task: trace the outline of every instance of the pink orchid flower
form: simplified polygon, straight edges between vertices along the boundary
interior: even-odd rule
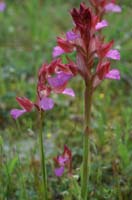
[[[71,176],[72,166],[72,153],[70,149],[65,145],[64,148],[63,154],[58,156],[55,158],[54,157],[55,164],[59,166],[59,167],[54,170],[55,175],[59,177],[62,176],[65,170],[66,167],[68,170],[68,172]]]
[[[106,4],[104,8],[105,12],[114,12],[118,13],[121,12],[121,7],[120,6],[113,3],[110,3]]]
[[[6,8],[6,3],[3,1],[1,1],[0,4],[0,12],[3,12]]]
[[[10,112],[10,113],[14,120],[15,119],[16,119],[22,115],[27,112],[30,112],[34,106],[34,105],[30,100],[25,97],[21,98],[23,97],[16,97],[16,100],[22,109],[12,109]]]
[[[99,30],[103,28],[108,26],[108,22],[105,20],[101,20],[103,21],[98,22],[95,27],[96,30]]]
[[[49,97],[52,93],[60,93],[66,95],[70,95],[68,96],[74,97],[75,95],[74,91],[70,88],[66,88],[67,85],[69,80],[74,76],[75,76],[77,72],[75,67],[72,63],[66,64],[62,64],[61,60],[59,59],[53,61],[49,64],[43,64],[39,71],[38,75],[37,92],[37,101],[34,103],[25,97],[16,97],[16,99],[18,103],[22,109],[12,109],[10,113],[13,118],[16,119],[22,115],[27,112],[31,112],[34,106],[36,109],[45,111],[53,109],[54,105],[54,103],[53,99]]]
[[[113,12],[118,13],[122,11],[120,6],[115,3],[115,0],[90,0],[90,2],[92,6],[95,10],[96,14],[101,17],[103,13],[108,12]]]

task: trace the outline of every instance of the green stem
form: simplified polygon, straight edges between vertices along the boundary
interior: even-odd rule
[[[41,163],[42,170],[43,180],[43,193],[44,197],[43,200],[47,200],[48,199],[47,196],[47,181],[46,168],[45,157],[45,153],[43,143],[43,137],[42,132],[43,134],[42,121],[42,114],[40,110],[40,119],[39,117],[40,122],[38,123],[40,123],[40,127],[38,128],[40,128],[39,137],[40,149]]]
[[[90,162],[90,130],[89,125],[90,127],[90,117],[91,113],[92,95],[92,85],[90,81],[86,83],[86,85],[84,95],[84,128],[83,145],[83,162],[82,175],[81,190],[81,194],[82,200],[87,200],[88,198],[88,191],[87,189],[89,176]]]
[[[25,182],[22,170],[21,162],[20,159],[19,154],[17,155],[18,159],[19,169],[20,169],[19,173],[20,177],[21,187],[20,199],[28,200],[28,198],[26,190]]]
[[[5,195],[7,200],[9,200],[10,196],[10,189],[11,183],[11,179],[8,167],[7,160],[6,161],[5,165],[6,169],[7,177],[8,178],[6,190],[6,195]]]

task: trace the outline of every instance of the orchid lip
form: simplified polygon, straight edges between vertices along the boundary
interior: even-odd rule
[[[99,30],[108,26],[108,22],[105,20],[101,20],[103,21],[98,22],[95,27],[96,30]]]
[[[59,177],[63,175],[64,171],[64,167],[62,165],[60,168],[56,168],[54,171],[55,175]]]
[[[16,120],[18,118],[22,115],[27,112],[27,111],[23,109],[24,110],[20,109],[12,109],[10,112],[10,116],[11,114],[12,118]]]
[[[39,105],[42,110],[49,110],[53,109],[54,105],[54,101],[50,98],[46,97],[44,97],[40,100]]]
[[[117,12],[118,13],[122,11],[121,7],[120,6],[113,3],[108,3],[105,7],[105,11],[108,12]]]
[[[57,46],[55,47],[54,47],[52,55],[53,57],[54,58],[61,55],[65,53],[65,52],[61,47]]]
[[[57,76],[54,77],[50,77],[49,76],[48,81],[51,86],[51,87],[55,88],[63,86],[68,80],[72,78],[72,74],[61,72],[55,75]]]

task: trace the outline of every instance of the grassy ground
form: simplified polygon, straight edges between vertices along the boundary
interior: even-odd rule
[[[54,48],[56,36],[71,28],[72,24],[68,11],[74,6],[78,6],[80,2],[79,0],[68,2],[57,0],[52,1],[50,0],[43,1],[33,0],[8,0],[6,11],[0,14],[0,22],[1,26],[0,37],[0,136],[0,200],[41,200],[41,181],[40,162],[38,154],[39,149],[37,136],[38,132],[36,115],[35,112],[26,115],[16,123],[11,118],[9,114],[10,109],[16,107],[15,96],[26,96],[33,100],[35,99],[35,92],[37,73],[39,66],[45,61],[50,61],[52,48]],[[131,0],[119,1],[123,9],[122,14],[110,14],[106,16],[111,26],[103,32],[107,35],[106,40],[115,39],[115,46],[121,51],[121,62],[113,62],[113,66],[121,70],[121,81],[104,81],[94,96],[92,119],[92,125],[91,148],[92,155],[90,184],[88,188],[90,197],[90,200],[132,200],[132,161],[132,97],[132,72],[131,67],[132,59],[131,55],[132,45],[132,40],[131,21],[132,15],[131,8],[132,4]],[[82,100],[83,88],[82,80],[79,78],[70,82],[76,93],[76,98],[74,99],[59,95],[59,96],[54,95],[56,105],[54,109],[46,113],[46,117],[44,129],[45,135],[44,143],[46,148],[49,191],[49,199],[67,200],[76,199],[73,185],[66,175],[60,179],[54,177],[54,166],[52,158],[62,151],[64,143],[72,149],[73,155],[73,165],[74,173],[77,174],[80,167],[82,157],[82,134],[83,112],[83,104]]]

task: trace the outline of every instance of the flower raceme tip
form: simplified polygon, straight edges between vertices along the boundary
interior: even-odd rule
[[[120,74],[119,72],[116,68],[116,72],[118,71],[118,77],[117,74],[115,76],[115,71],[111,71],[110,65],[111,65],[109,59],[118,60],[120,60],[120,54],[118,50],[114,49],[112,49],[114,42],[113,40],[107,43],[104,42],[104,37],[100,37],[100,32],[97,32],[101,29],[108,26],[108,22],[106,20],[102,19],[95,13],[83,3],[80,4],[80,9],[77,9],[73,8],[71,12],[71,15],[73,19],[74,28],[70,31],[66,32],[65,37],[61,38],[59,37],[57,38],[57,42],[58,46],[54,47],[53,52],[53,57],[60,56],[65,53],[67,54],[72,52],[75,51],[77,56],[76,57],[75,65],[76,65],[78,72],[85,79],[83,80],[92,79],[94,80],[94,77],[98,76],[98,78],[96,79],[102,80],[106,78],[119,80]],[[96,6],[98,4],[104,8],[109,3],[113,3],[115,7],[116,6],[114,2],[115,1],[108,1],[110,2],[104,0],[101,4],[95,0],[91,0],[92,4],[92,5]],[[97,66],[94,65],[94,61],[97,57],[98,61]],[[96,68],[93,72],[91,72],[91,68]]]

